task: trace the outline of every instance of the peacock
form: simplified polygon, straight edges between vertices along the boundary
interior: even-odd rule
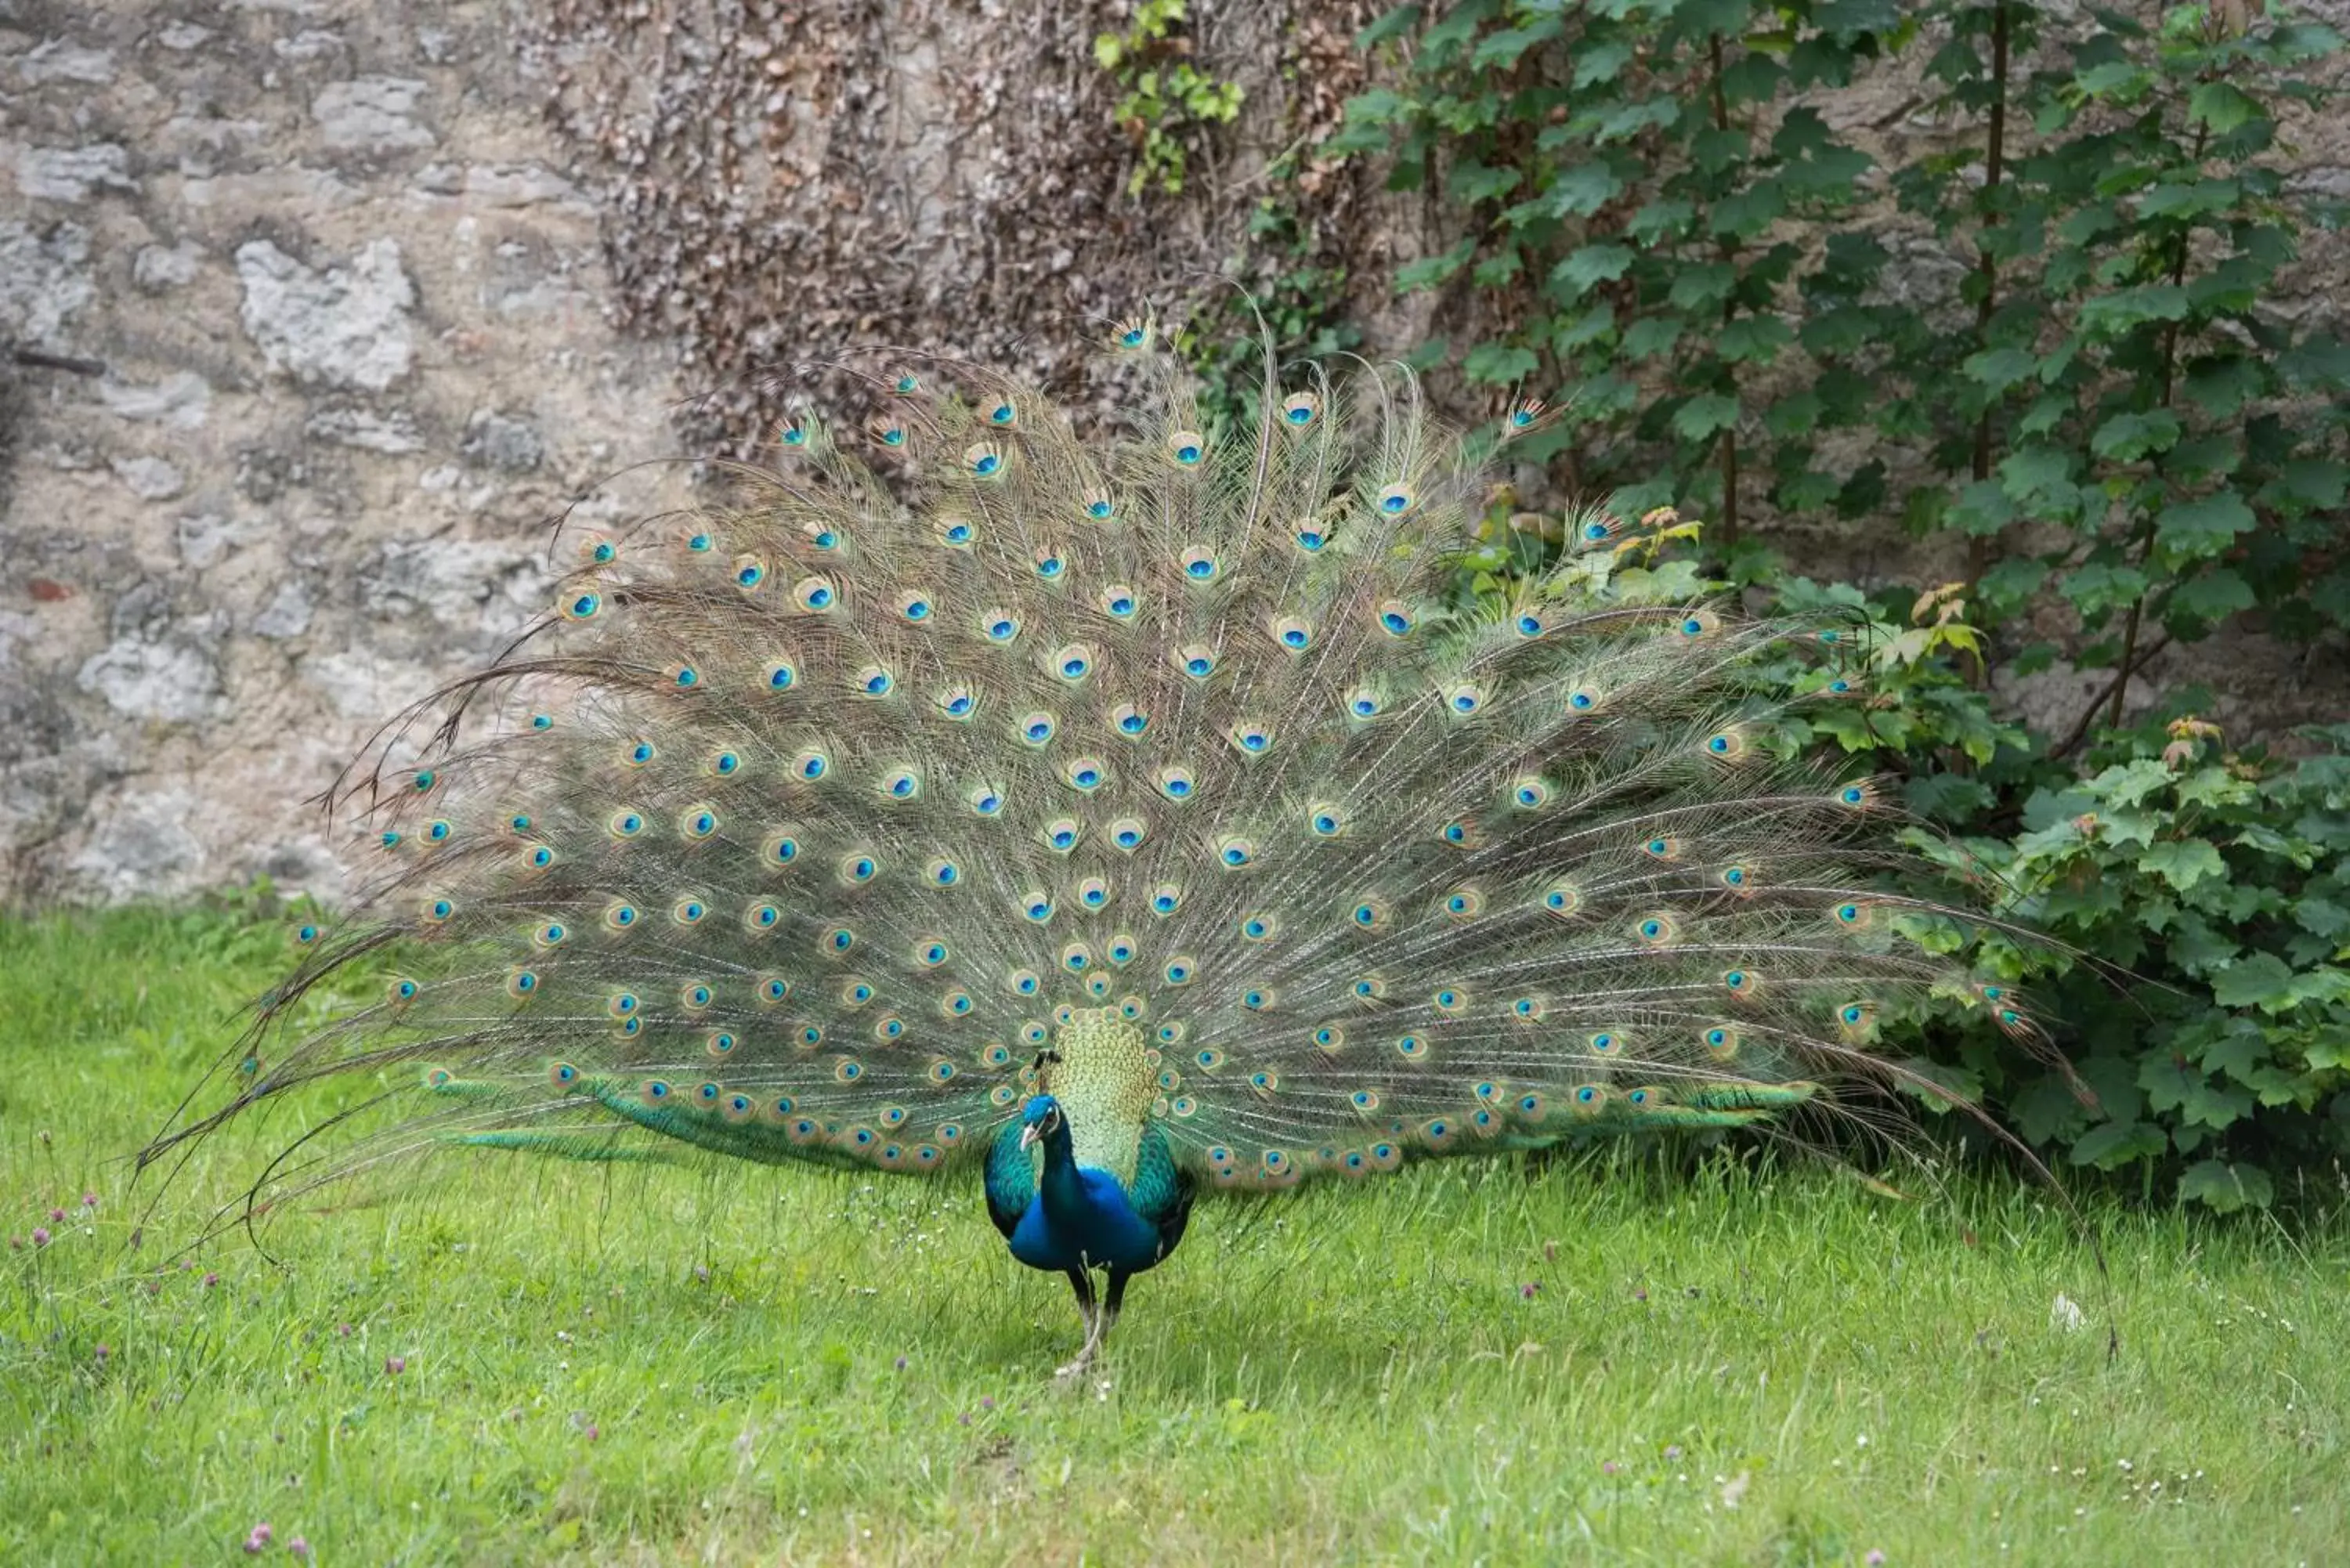
[[[368,868],[341,915],[298,926],[296,964],[228,1058],[225,1105],[178,1119],[141,1156],[151,1162],[260,1104],[333,1076],[372,1080],[387,1107],[338,1146],[346,1111],[279,1156],[248,1199],[277,1202],[357,1168],[445,1144],[608,1160],[684,1153],[937,1178],[970,1166],[1014,1260],[1069,1280],[1084,1329],[1069,1374],[1098,1355],[1132,1279],[1174,1253],[1200,1196],[1372,1179],[1411,1164],[1659,1130],[1740,1127],[1830,1099],[1833,1087],[1916,1079],[1872,1047],[1882,1013],[1940,992],[2032,1035],[2017,999],[1950,957],[1950,911],[1887,891],[1888,802],[1875,782],[1835,777],[1783,742],[1788,711],[1861,693],[1852,627],[1743,621],[1631,573],[1680,519],[1580,509],[1538,568],[1472,593],[1461,572],[1498,461],[1556,411],[1523,400],[1484,432],[1449,433],[1400,368],[1282,365],[1269,348],[1250,412],[1212,419],[1149,317],[1109,332],[1107,382],[1124,409],[1095,437],[1023,379],[912,354],[827,364],[881,413],[836,430],[799,399],[775,432],[773,466],[738,466],[728,503],[584,539],[549,607],[497,659],[397,718],[329,796],[364,820]],[[1803,672],[1773,696],[1755,670],[1794,653]]]

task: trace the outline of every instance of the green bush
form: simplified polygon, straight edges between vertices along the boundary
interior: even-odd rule
[[[1921,1064],[1984,1096],[2024,1138],[2082,1167],[2130,1168],[2222,1210],[2270,1201],[2276,1170],[2350,1155],[2350,898],[2341,884],[2350,732],[2303,737],[2329,753],[2298,762],[2231,753],[2175,698],[2150,722],[2120,729],[2133,676],[2156,652],[2245,616],[2286,639],[2339,639],[2350,626],[2350,345],[2263,306],[2310,236],[2342,215],[2288,182],[2287,124],[2329,103],[2318,77],[2344,50],[2333,30],[2234,5],[2172,6],[2151,23],[2113,10],[1960,1],[1471,0],[1395,8],[1360,36],[1383,70],[1320,153],[1385,154],[1395,187],[1439,189],[1459,213],[1460,244],[1399,270],[1397,286],[1484,296],[1473,317],[1511,323],[1486,341],[1424,344],[1413,358],[1478,385],[1571,392],[1566,416],[1534,451],[1572,491],[1704,517],[1712,570],[1762,605],[1866,622],[1870,698],[1804,714],[1793,739],[1832,745],[1899,779],[1926,850],[1953,875],[2003,878],[2016,917],[2064,945],[1994,944],[2016,980],[2041,993],[2095,1107],[2050,1067],[1959,1015],[1911,1021]],[[1950,583],[1863,587],[1796,578],[1770,547],[1770,523],[1826,516],[1862,535],[1954,535],[1966,564]],[[1854,98],[1900,64],[1940,123],[1935,149],[1888,169],[1837,129],[1866,119]],[[1988,694],[1996,666],[2028,673],[2058,657],[2111,674],[2057,733],[2033,735]],[[1539,560],[1542,534],[1495,517],[1467,587]]]

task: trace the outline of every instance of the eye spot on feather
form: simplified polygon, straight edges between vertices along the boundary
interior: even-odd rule
[[[873,880],[881,867],[875,857],[869,853],[858,852],[842,857],[837,867],[837,874],[840,882],[846,886],[861,886]]]
[[[1717,1061],[1728,1061],[1735,1056],[1740,1042],[1738,1032],[1732,1027],[1716,1024],[1702,1032],[1701,1043],[1708,1054]]]
[[[1272,1098],[1278,1089],[1280,1082],[1279,1074],[1270,1069],[1261,1069],[1250,1075],[1249,1081],[1253,1090],[1262,1098]]]
[[[1318,524],[1308,522],[1297,525],[1293,534],[1293,541],[1301,552],[1310,555],[1318,554],[1327,543],[1328,535]]]
[[[1162,971],[1162,977],[1167,984],[1179,987],[1189,984],[1196,975],[1196,962],[1187,955],[1179,955],[1167,962]]]
[[[1172,765],[1160,769],[1156,784],[1160,793],[1169,799],[1179,803],[1189,800],[1193,795],[1195,788],[1195,777],[1189,769]]]
[[[1319,415],[1321,407],[1320,398],[1311,392],[1298,392],[1286,399],[1282,405],[1281,419],[1284,427],[1293,431],[1302,431],[1311,427]]]
[[[1206,546],[1195,545],[1185,550],[1179,558],[1179,565],[1187,580],[1196,585],[1212,583],[1221,574],[1221,561],[1215,553]]]
[[[1875,806],[1877,798],[1874,787],[1866,783],[1852,783],[1840,787],[1832,797],[1838,805],[1856,811],[1864,811]]]
[[[1656,836],[1646,840],[1642,846],[1642,852],[1653,859],[1669,862],[1680,859],[1682,848],[1679,838],[1669,836]]]
[[[1147,836],[1147,826],[1140,818],[1122,817],[1113,820],[1109,826],[1111,842],[1121,850],[1130,851],[1139,847]]]
[[[1131,621],[1139,612],[1139,600],[1134,590],[1123,585],[1112,585],[1102,589],[1097,602],[1105,614],[1118,621]]]
[[[1721,973],[1722,987],[1735,997],[1751,998],[1760,994],[1763,988],[1761,975],[1754,971],[1742,967],[1734,967]]]
[[[1032,748],[1043,746],[1050,741],[1056,729],[1056,720],[1052,713],[1039,710],[1022,714],[1015,722],[1015,730],[1022,742]]]
[[[1654,913],[1643,917],[1634,924],[1634,936],[1643,944],[1652,947],[1660,947],[1670,943],[1678,934],[1676,924],[1669,916],[1662,913]]]
[[[777,867],[789,866],[800,857],[802,846],[796,836],[787,832],[776,832],[768,836],[763,843],[762,857],[766,863]]]
[[[1409,636],[1417,626],[1417,619],[1410,607],[1400,600],[1389,599],[1378,605],[1375,613],[1379,628],[1389,638],[1400,639]]]
[[[1253,721],[1243,720],[1231,726],[1227,732],[1227,737],[1232,745],[1244,755],[1253,757],[1264,753],[1273,744],[1273,732],[1268,725]]]
[[[641,919],[641,913],[635,906],[624,900],[616,900],[608,905],[603,914],[603,923],[608,929],[617,932],[625,932],[634,928]]]
[[[1272,940],[1278,931],[1278,918],[1270,911],[1254,911],[1243,916],[1238,923],[1239,933],[1244,941],[1262,942]]]
[[[1066,572],[1066,559],[1055,550],[1047,548],[1039,551],[1035,557],[1034,570],[1036,577],[1048,582],[1058,581]]]
[[[1512,804],[1520,810],[1530,811],[1540,810],[1548,804],[1551,796],[1550,787],[1544,780],[1534,777],[1521,777],[1511,786],[1510,796]]]
[[[1512,1016],[1518,1022],[1529,1024],[1541,1022],[1548,1012],[1547,1000],[1538,995],[1526,995],[1514,999],[1510,1005]]]
[[[567,940],[570,933],[567,926],[560,921],[549,920],[535,928],[532,940],[536,946],[543,949],[552,949],[559,946]]]
[[[772,902],[759,901],[747,906],[743,919],[746,928],[755,935],[773,929],[782,922],[783,915],[781,909]]]
[[[827,753],[821,747],[809,747],[802,750],[795,756],[791,767],[793,774],[802,782],[814,783],[822,780],[829,771],[829,757]]]
[[[1701,641],[1714,635],[1720,628],[1720,618],[1709,610],[1697,610],[1687,613],[1677,622],[1674,629],[1677,636],[1685,642]]]
[[[1163,884],[1154,889],[1150,902],[1153,912],[1161,916],[1172,915],[1180,907],[1183,896],[1181,888],[1170,884]]]
[[[1133,937],[1122,934],[1112,939],[1106,951],[1106,956],[1112,964],[1122,967],[1133,961],[1139,950]],[[1142,1015],[1139,1002],[1130,1012],[1123,1002],[1120,1010],[1130,1018],[1138,1018]]]
[[[1000,476],[1004,467],[1003,453],[991,443],[981,442],[973,444],[966,449],[964,455],[965,465],[973,477],[983,480],[993,479]]]
[[[1203,462],[1206,452],[1204,439],[1199,432],[1186,430],[1172,432],[1167,439],[1167,449],[1170,458],[1180,469],[1195,469]]]
[[[421,918],[424,923],[434,925],[446,923],[453,915],[456,909],[453,901],[444,897],[434,897],[424,900],[420,910]]]
[[[1114,498],[1108,492],[1097,489],[1087,493],[1082,502],[1083,514],[1087,520],[1097,523],[1107,522],[1114,516],[1117,509]]]
[[[1100,759],[1087,754],[1069,760],[1062,768],[1062,780],[1067,786],[1081,793],[1090,794],[1098,788],[1107,777],[1107,766]]]
[[[1485,906],[1485,897],[1482,890],[1473,885],[1464,885],[1452,889],[1444,898],[1442,908],[1446,916],[1458,923],[1474,919],[1482,913]]]
[[[591,618],[602,608],[603,601],[601,596],[593,592],[581,592],[572,596],[561,605],[561,612],[565,618],[575,621],[584,621]]]
[[[959,990],[946,992],[941,998],[939,1004],[941,1013],[950,1017],[961,1017],[968,1015],[975,1007],[975,1002],[969,992]]]
[[[1023,896],[1020,901],[1020,910],[1023,916],[1032,923],[1042,925],[1049,922],[1055,912],[1054,902],[1049,895],[1042,891],[1032,891]]]
[[[1841,1006],[1837,1012],[1837,1020],[1840,1029],[1849,1037],[1861,1037],[1872,1033],[1876,1023],[1876,1012],[1872,1007],[1864,1002],[1851,1002]],[[2009,1022],[2004,1018],[2001,1021],[2004,1024]]]
[[[717,832],[719,824],[713,810],[707,805],[698,805],[688,808],[679,818],[679,834],[688,841],[697,843],[706,841]]]
[[[1467,991],[1458,987],[1441,987],[1431,994],[1430,1003],[1438,1012],[1449,1015],[1457,1015],[1466,1011],[1469,1002]]]
[[[1301,653],[1310,649],[1314,639],[1313,627],[1303,618],[1292,615],[1276,618],[1270,625],[1271,635],[1278,646],[1290,652]]]
[[[1381,899],[1367,898],[1357,900],[1347,911],[1348,921],[1358,930],[1374,932],[1386,929],[1392,921],[1391,909]]]
[[[1720,880],[1725,888],[1742,897],[1752,895],[1757,883],[1754,874],[1748,867],[1734,864],[1723,867],[1720,874]]]
[[[1097,877],[1090,877],[1081,880],[1078,885],[1077,893],[1079,903],[1088,909],[1100,909],[1108,902],[1111,892],[1110,886],[1107,879]]]
[[[1579,911],[1582,903],[1579,889],[1572,883],[1562,882],[1554,884],[1543,893],[1541,902],[1544,911],[1557,918],[1570,918]]]
[[[767,665],[765,670],[766,685],[771,691],[780,692],[790,689],[797,682],[798,675],[795,665],[790,659],[775,659]]]
[[[784,978],[771,975],[763,977],[756,982],[754,994],[761,1004],[770,1006],[781,1003],[791,994],[791,983]]]
[[[688,896],[679,898],[673,905],[671,911],[672,921],[681,926],[690,927],[698,924],[707,914],[707,906],[698,898]]]
[[[516,968],[508,972],[504,983],[507,993],[516,1000],[527,1000],[537,992],[540,981],[536,972],[525,968]]]
[[[854,930],[850,928],[844,926],[829,929],[819,940],[819,951],[829,958],[845,956],[853,950],[857,940]]]
[[[1216,847],[1217,858],[1226,869],[1240,869],[1251,866],[1256,860],[1256,846],[1252,839],[1235,836],[1221,839]]]
[[[1040,831],[1039,837],[1046,847],[1056,853],[1066,854],[1072,850],[1078,841],[1082,832],[1082,826],[1074,818],[1062,817],[1055,819],[1045,824]]]
[[[1733,727],[1718,732],[1708,737],[1704,743],[1704,751],[1708,756],[1719,761],[1734,761],[1742,758],[1746,751],[1746,742],[1742,731]]]
[[[986,786],[980,786],[973,789],[966,798],[974,814],[984,818],[991,818],[1000,815],[1003,806],[1003,798],[1000,792]]]
[[[1241,1005],[1245,1009],[1254,1012],[1268,1011],[1274,1004],[1276,996],[1272,991],[1262,988],[1252,988],[1243,992],[1240,998]]]
[[[1185,645],[1176,649],[1172,657],[1177,667],[1188,677],[1195,680],[1204,680],[1211,675],[1217,667],[1218,659],[1213,650],[1204,645],[1195,643]]]

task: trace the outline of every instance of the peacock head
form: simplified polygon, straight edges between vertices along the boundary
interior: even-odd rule
[[[1023,1128],[1020,1146],[1024,1151],[1040,1142],[1049,1142],[1056,1138],[1065,1141],[1068,1138],[1066,1120],[1059,1103],[1050,1095],[1039,1095],[1027,1101],[1023,1112]]]

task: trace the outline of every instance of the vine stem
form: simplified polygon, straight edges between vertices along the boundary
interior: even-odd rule
[[[1992,8],[1991,94],[1988,126],[1982,226],[1985,232],[1999,225],[1999,216],[1993,202],[2003,175],[2011,33],[2011,7],[2007,0],[1997,0]],[[1977,348],[1987,348],[1987,332],[1995,309],[1998,277],[1997,261],[1991,246],[1979,239],[1978,269],[1982,285],[1976,322]],[[1973,442],[1971,476],[1978,483],[1990,479],[1993,447],[1992,406],[1988,403],[1978,418]],[[1969,543],[1968,599],[1976,602],[1997,535],[1973,535]],[[1988,658],[1979,648],[1976,652],[1972,684],[1979,690],[1989,685]]]
[[[1722,432],[1719,448],[1723,496],[1721,523],[1724,550],[1734,550],[1739,541],[1739,456],[1735,414]],[[1724,66],[1721,34],[1710,34],[1708,43],[1711,71],[1711,98],[1716,129],[1727,131],[1729,123],[1723,78]],[[1725,327],[1734,316],[1734,298],[1725,298],[1721,310]],[[1725,238],[1721,244],[1726,261],[1733,252],[1730,242]]]
[[[2147,596],[2143,592],[2133,600],[2126,621],[2123,647],[2106,721],[2107,729],[2119,727]],[[2168,410],[2172,400],[2181,323],[2176,320],[2166,323],[2158,406]],[[2181,286],[2189,257],[2189,228],[2181,223],[2168,278],[2173,288]],[[2210,123],[2206,120],[2199,122],[2189,163],[2199,170]],[[2142,553],[2150,546],[2155,520],[2150,513],[2138,523],[2134,540]]]

